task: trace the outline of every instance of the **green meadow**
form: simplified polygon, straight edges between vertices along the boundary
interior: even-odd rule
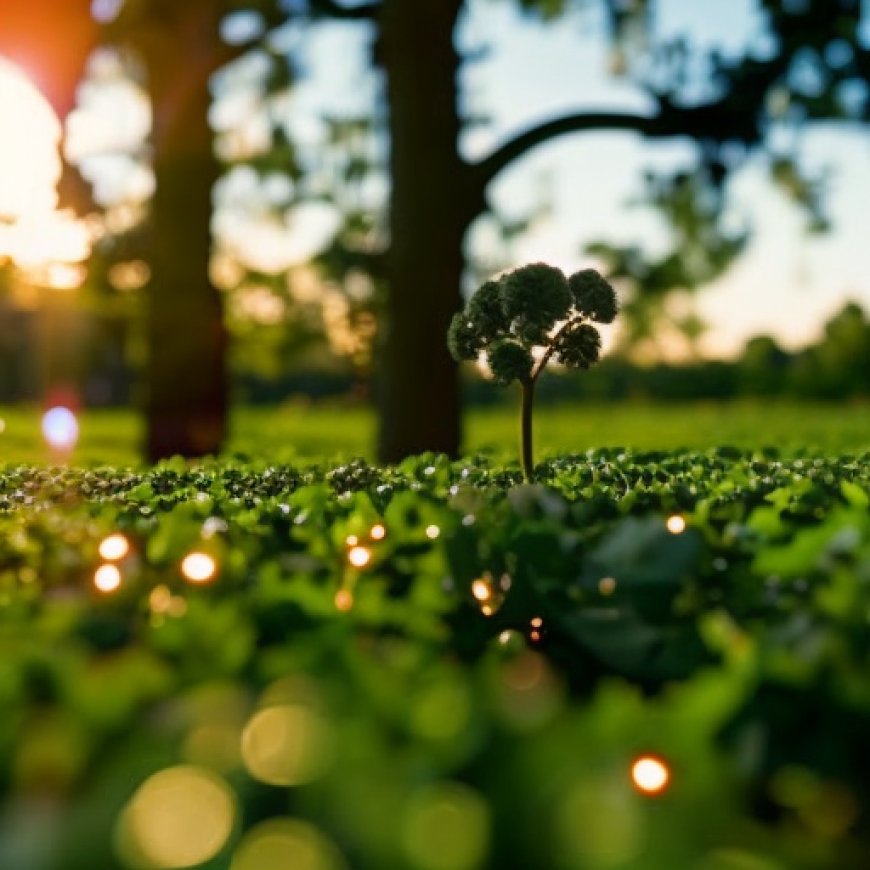
[[[584,452],[591,448],[623,446],[643,450],[688,448],[701,449],[724,444],[745,448],[774,447],[820,451],[857,451],[870,447],[870,407],[864,404],[713,402],[693,404],[648,405],[640,404],[542,406],[535,411],[536,456]],[[373,460],[376,431],[374,412],[362,406],[290,403],[274,408],[250,407],[234,411],[226,453],[250,455],[276,462],[340,460],[357,457]],[[73,464],[137,464],[141,422],[133,410],[90,410],[80,416],[81,436],[75,451],[64,460]],[[464,453],[486,452],[506,459],[517,454],[517,410],[510,404],[468,410],[465,420]],[[55,460],[41,439],[39,409],[0,409],[3,430],[0,434],[0,463],[46,463]]]

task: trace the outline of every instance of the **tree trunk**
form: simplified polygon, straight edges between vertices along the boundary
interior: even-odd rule
[[[227,409],[225,362],[226,342],[221,301],[208,276],[210,249],[211,190],[217,174],[215,165],[205,154],[179,154],[170,152],[156,155],[155,166],[157,186],[153,207],[152,280],[148,290],[146,387],[147,455],[150,461],[173,455],[196,456],[219,452],[225,437]]]
[[[470,219],[461,182],[466,168],[458,153],[459,122],[456,77],[460,61],[452,40],[462,0],[384,0],[380,13],[380,58],[386,74],[390,118],[392,187],[390,215],[389,290],[378,377],[380,415],[379,454],[382,461],[396,461],[408,455],[428,450],[457,455],[460,442],[460,403],[458,371],[446,348],[446,334],[452,314],[461,307],[460,284],[463,266],[463,239]]]
[[[153,19],[132,23],[130,40],[145,59],[154,110],[154,168],[157,186],[151,213],[151,280],[148,290],[146,388],[146,454],[151,461],[172,455],[197,456],[219,452],[225,439],[227,414],[226,339],[221,298],[210,280],[212,189],[220,171],[213,153],[213,135],[208,123],[209,79],[225,58],[219,36],[220,5],[207,0],[188,0],[183,4],[152,4]]]

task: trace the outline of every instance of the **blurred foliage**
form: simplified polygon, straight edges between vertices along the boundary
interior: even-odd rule
[[[870,395],[870,323],[864,310],[856,303],[848,303],[824,325],[822,338],[796,351],[785,350],[773,337],[763,335],[750,338],[738,356],[727,360],[697,359],[692,341],[685,337],[682,360],[649,364],[634,361],[631,355],[617,354],[605,357],[597,368],[579,378],[565,371],[541,385],[541,399],[570,401],[594,399],[601,400],[647,399],[664,401],[683,400],[723,400],[744,397],[770,397],[835,401],[867,399]],[[498,394],[493,385],[476,378],[469,383],[469,396],[474,401],[494,401]]]
[[[763,162],[773,182],[806,213],[809,232],[826,230],[825,191],[831,171],[809,168],[801,148],[802,134],[814,120],[867,123],[868,52],[860,37],[861,7],[857,0],[764,0],[759,7],[759,32],[739,51],[730,52],[680,36],[664,39],[657,29],[656,3],[643,0],[521,0],[513,6],[554,26],[568,26],[568,16],[587,12],[604,22],[601,38],[609,40],[609,72],[645,98],[650,109],[640,117],[602,114],[598,122],[583,126],[584,106],[563,125],[533,127],[502,143],[476,164],[456,156],[454,189],[468,192],[469,204],[449,217],[466,227],[482,215],[502,241],[488,263],[465,262],[467,279],[512,265],[515,240],[548,211],[546,183],[539,184],[538,202],[527,214],[497,215],[486,193],[497,173],[552,137],[588,129],[633,129],[650,142],[681,137],[693,143],[692,157],[672,172],[648,172],[633,204],[658,212],[667,237],[666,250],[651,253],[638,243],[615,244],[605,238],[586,247],[621,287],[625,344],[644,342],[668,321],[696,347],[706,326],[694,311],[669,305],[678,293],[684,299],[723,273],[744,248],[753,230],[751,215],[735,213],[729,189],[732,178],[753,157]],[[414,293],[413,285],[390,289],[387,266],[391,255],[388,121],[396,107],[389,105],[391,90],[375,83],[384,70],[378,4],[332,0],[234,0],[223,5],[227,15],[223,42],[212,47],[227,64],[217,78],[226,83],[246,62],[261,69],[252,91],[253,109],[263,118],[267,134],[255,147],[239,147],[238,131],[219,129],[215,146],[227,168],[250,169],[276,194],[268,203],[268,219],[285,228],[301,206],[327,204],[337,216],[336,229],[313,261],[313,272],[322,291],[319,299],[298,290],[307,281],[283,268],[267,273],[242,263],[223,271],[220,284],[228,293],[227,320],[237,340],[234,362],[248,382],[275,375],[290,360],[312,368],[321,365],[359,384],[370,378],[377,347],[389,339],[382,326],[388,293]],[[297,140],[286,109],[295,87],[306,79],[305,45],[323,21],[340,19],[360,22],[369,41],[360,76],[376,71],[365,86],[371,93],[370,105],[347,114],[327,114],[316,118],[317,142]],[[120,41],[175,13],[169,0],[127,0],[116,19],[106,24],[106,38]],[[134,231],[107,236],[99,247],[92,285],[105,289],[113,266],[140,260],[147,240]],[[486,108],[472,98],[460,105],[464,128],[488,123]],[[457,74],[486,55],[488,45],[471,47],[455,60]],[[433,382],[446,378],[442,368],[421,368]],[[125,298],[117,308],[135,314],[135,305]],[[454,293],[458,278],[444,281],[445,292]],[[462,237],[444,222],[445,239]],[[799,368],[813,370],[815,361],[802,361]]]
[[[866,124],[870,107],[866,85],[870,61],[861,33],[861,6],[858,0],[764,0],[759,5],[759,31],[741,51],[727,52],[680,36],[663,40],[657,30],[656,4],[647,0],[519,0],[513,4],[527,14],[566,27],[568,15],[599,12],[605,25],[602,37],[610,40],[609,73],[625,80],[650,102],[650,118],[637,130],[650,141],[681,136],[694,142],[693,158],[670,174],[648,173],[634,204],[657,210],[668,233],[669,249],[652,255],[638,244],[595,243],[588,248],[622,285],[627,342],[642,341],[667,319],[693,341],[706,326],[693,313],[674,315],[667,302],[676,290],[688,295],[723,272],[744,247],[753,229],[750,216],[732,213],[729,200],[730,179],[758,150],[773,182],[807,213],[808,231],[826,230],[825,191],[831,171],[808,168],[801,148],[802,134],[817,119]],[[254,60],[261,67],[254,102],[269,135],[254,149],[235,148],[233,131],[218,131],[216,148],[228,167],[247,167],[285,194],[270,202],[270,217],[283,224],[300,205],[328,202],[339,215],[337,229],[315,260],[318,277],[327,281],[331,313],[295,292],[296,278],[238,267],[221,285],[240,297],[229,305],[228,320],[240,343],[236,361],[250,362],[248,374],[274,372],[285,358],[344,357],[357,381],[368,376],[389,287],[385,275],[390,246],[386,224],[389,202],[387,120],[389,116],[388,92],[373,86],[369,111],[319,117],[320,141],[314,146],[297,141],[287,120],[287,101],[306,76],[305,39],[326,19],[361,21],[369,31],[371,69],[380,68],[377,4],[332,0],[226,0],[226,22],[236,22],[212,48],[225,65],[223,76]],[[115,265],[141,264],[148,241],[139,222],[110,231],[98,244],[89,286],[102,298],[87,303],[105,305]],[[106,40],[129,44],[131,33],[145,45],[162,20],[170,20],[177,6],[169,0],[127,0],[105,25]],[[477,206],[497,230],[505,246],[488,264],[466,263],[469,275],[510,265],[512,244],[546,209],[547,191],[541,187],[538,206],[527,215],[495,215],[482,188]],[[456,189],[489,186],[486,157],[478,164],[456,164],[467,172]],[[467,127],[487,122],[486,112],[471,99],[463,123]],[[472,47],[455,62],[469,67],[486,55],[489,45]],[[124,54],[127,74],[144,84],[140,60]],[[139,306],[127,296],[114,301],[117,312],[135,317]],[[559,128],[531,141],[512,158],[519,159],[529,148],[571,130]],[[326,329],[329,348],[317,337]]]
[[[622,310],[627,325],[621,339],[629,347],[654,336],[666,317],[665,305],[675,289],[696,291],[709,283],[722,272],[743,249],[749,237],[748,231],[726,232],[720,225],[722,211],[725,206],[723,188],[724,172],[716,177],[704,169],[695,172],[664,176],[648,173],[645,180],[646,192],[642,202],[657,209],[666,220],[673,239],[671,250],[657,258],[652,258],[635,246],[620,246],[600,242],[587,245],[587,251],[602,259],[612,280],[628,282],[634,289]],[[697,325],[692,321],[677,321],[676,325],[683,334],[690,338]]]
[[[864,310],[850,302],[826,323],[821,339],[799,350],[785,350],[773,337],[761,335],[749,339],[737,358],[726,360],[698,359],[690,342],[684,342],[682,359],[672,362],[643,363],[623,354],[607,354],[594,369],[577,376],[561,367],[554,368],[555,377],[542,380],[537,391],[542,401],[571,403],[608,400],[643,399],[660,401],[721,400],[758,397],[805,401],[861,400],[870,397],[870,362],[866,353],[870,342],[870,323]],[[246,357],[234,362],[234,394],[239,402],[258,405],[279,402],[291,396],[306,400],[361,398],[354,372],[323,353],[318,330],[319,318],[302,307],[291,309],[289,323],[259,326],[241,318],[237,327],[250,340],[233,351]],[[103,331],[88,333],[88,353],[83,355],[80,342],[75,348],[76,365],[64,362],[66,379],[74,380],[90,407],[124,403],[133,373],[121,363],[122,347],[132,339],[120,321],[105,319],[92,322]],[[24,353],[21,340],[34,333],[35,321],[26,321],[0,335],[0,353],[5,364],[0,374],[0,397],[7,402],[38,400],[32,379],[26,380],[27,367],[35,357]],[[500,402],[501,391],[475,367],[470,367],[465,384],[465,401],[473,406]],[[305,366],[278,364],[280,355],[303,357]]]
[[[745,226],[737,231],[728,219],[728,182],[732,175],[752,154],[747,145],[764,144],[770,179],[806,214],[808,233],[826,232],[830,227],[825,210],[825,188],[832,170],[809,170],[802,158],[802,134],[812,120],[826,119],[866,123],[870,115],[866,78],[870,56],[859,34],[862,11],[857,0],[791,2],[787,0],[765,0],[762,5],[766,27],[744,55],[728,55],[716,48],[703,50],[683,36],[657,44],[651,22],[653,4],[610,4],[619,11],[615,50],[619,59],[615,68],[641,85],[654,97],[663,113],[697,108],[697,166],[665,177],[647,176],[647,193],[642,202],[659,209],[671,231],[671,251],[659,257],[646,257],[637,247],[595,243],[587,249],[607,262],[614,278],[623,278],[632,297],[625,307],[628,343],[648,337],[669,316],[663,302],[670,290],[696,290],[723,272],[742,250],[753,230],[750,215],[741,216]]]
[[[563,456],[537,466],[538,486],[518,486],[519,470],[474,457],[458,463],[428,454],[387,469],[356,461],[339,466],[285,466],[256,461],[191,466],[177,459],[145,471],[5,467],[0,482],[0,861],[19,870],[202,867],[262,870],[287,867],[464,870],[487,867],[667,870],[678,867],[860,868],[870,860],[867,727],[870,723],[866,613],[870,603],[870,457],[866,454],[815,455],[726,449],[641,454],[620,448]],[[634,768],[644,757],[670,774],[660,794]],[[192,552],[214,570],[197,581],[185,566]],[[107,535],[121,533],[129,546],[125,553],[106,550]]]
[[[860,4],[853,0],[765,1],[762,6],[764,28],[743,53],[724,53],[716,47],[695,45],[683,35],[663,41],[656,32],[655,4],[644,0],[601,0],[519,0],[519,7],[528,14],[554,23],[571,11],[601,7],[610,30],[612,75],[628,79],[653,101],[659,121],[650,137],[686,135],[696,143],[695,163],[670,173],[647,173],[638,204],[658,210],[670,234],[670,251],[654,257],[638,246],[596,242],[587,248],[607,265],[613,278],[621,279],[628,299],[625,306],[627,342],[644,339],[668,316],[664,302],[672,290],[694,291],[722,273],[742,250],[752,230],[750,217],[742,214],[739,229],[727,218],[729,177],[752,155],[752,145],[765,146],[771,180],[808,213],[808,229],[816,233],[828,228],[823,202],[827,173],[811,174],[800,158],[800,134],[810,120],[837,119],[867,122],[869,108],[864,80],[870,59],[859,38]],[[374,105],[365,117],[322,117],[326,132],[320,150],[301,156],[286,128],[273,119],[273,148],[242,160],[262,173],[285,172],[296,184],[295,203],[323,197],[341,212],[340,228],[316,261],[341,286],[362,272],[369,275],[375,289],[364,298],[351,296],[350,330],[357,310],[378,320],[386,287],[383,280],[389,242],[385,233],[385,198],[366,194],[386,172],[385,106]],[[330,18],[376,22],[377,5],[303,0],[289,4],[239,1],[229,5],[240,14],[251,16],[250,46],[272,58],[274,73],[263,78],[263,106],[286,93],[305,72],[299,51],[277,52],[273,35],[286,30],[289,22],[302,30]],[[535,219],[535,213],[508,218],[489,213],[506,246],[500,260],[509,265],[511,240]],[[687,335],[701,327],[695,320],[676,321]],[[470,65],[486,53],[485,47],[459,60]],[[472,113],[466,124],[487,123]],[[377,65],[377,39],[373,40],[372,57]]]

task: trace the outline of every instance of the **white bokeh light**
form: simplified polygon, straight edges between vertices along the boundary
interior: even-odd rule
[[[45,440],[50,447],[59,451],[68,451],[73,449],[78,441],[79,433],[79,426],[75,414],[68,408],[61,406],[50,408],[42,417],[42,431]]]

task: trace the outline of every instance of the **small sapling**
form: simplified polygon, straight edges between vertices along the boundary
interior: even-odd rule
[[[532,415],[535,384],[549,362],[556,361],[570,368],[588,369],[598,361],[601,347],[600,335],[593,323],[612,323],[617,313],[616,295],[611,285],[595,270],[585,269],[567,277],[558,269],[542,263],[525,266],[483,284],[469,300],[464,310],[454,316],[448,332],[448,346],[455,360],[477,360],[483,353],[495,380],[503,386],[517,380],[522,392],[521,430],[522,466],[527,481],[533,478]]]

